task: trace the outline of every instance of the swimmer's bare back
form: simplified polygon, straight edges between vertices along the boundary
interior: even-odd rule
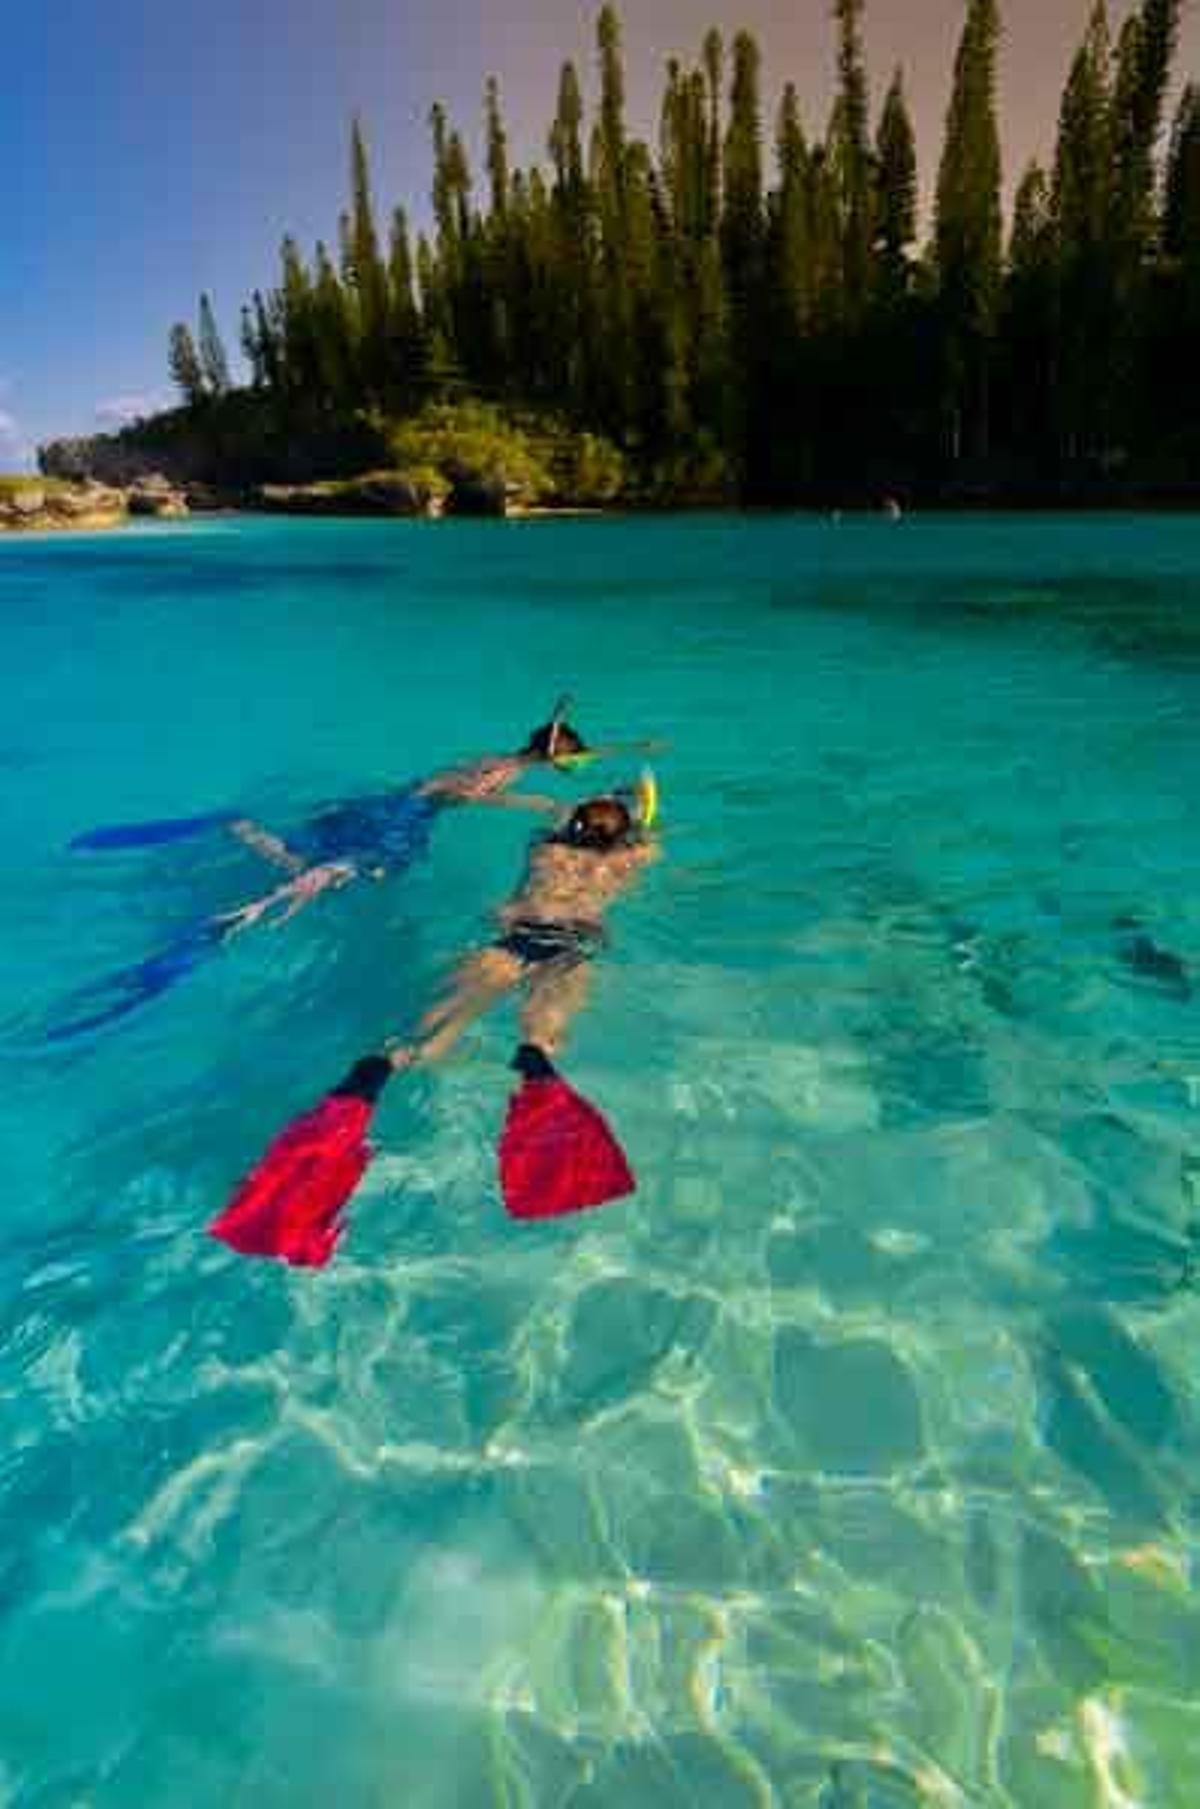
[[[522,886],[499,911],[500,922],[585,922],[599,924],[608,907],[631,886],[639,873],[656,855],[656,844],[645,842],[603,854],[548,841],[534,848]]]

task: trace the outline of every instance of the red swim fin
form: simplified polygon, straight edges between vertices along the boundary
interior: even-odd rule
[[[523,1076],[523,1084],[511,1099],[499,1149],[500,1176],[505,1205],[511,1217],[527,1219],[558,1217],[607,1203],[633,1193],[637,1184],[623,1151],[600,1112],[567,1085],[539,1049],[524,1044],[513,1064]]]
[[[243,1255],[277,1258],[297,1266],[324,1267],[336,1247],[343,1225],[342,1213],[372,1158],[366,1133],[375,1104],[393,1070],[385,1057],[371,1056],[357,1063],[343,1082],[314,1107],[297,1117],[276,1137],[261,1160],[245,1178],[224,1210],[209,1226],[209,1233]]]

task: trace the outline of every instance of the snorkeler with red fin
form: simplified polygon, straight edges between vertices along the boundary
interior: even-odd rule
[[[587,994],[590,962],[605,944],[604,914],[658,852],[650,831],[657,813],[657,788],[647,772],[634,797],[598,796],[576,807],[565,822],[533,844],[524,882],[499,913],[499,933],[491,946],[468,956],[459,966],[445,995],[425,1014],[415,1040],[362,1058],[337,1087],[280,1133],[209,1230],[243,1254],[271,1256],[296,1264],[321,1267],[332,1253],[342,1226],[342,1215],[371,1158],[365,1135],[374,1108],[393,1073],[434,1064],[445,1056],[472,1022],[519,987],[522,991],[521,1043],[513,1063],[522,1081],[509,1106],[499,1149],[500,1180],[507,1210],[516,1219],[550,1218],[585,1210],[631,1194],[637,1185],[625,1155],[599,1111],[564,1082],[552,1061]]]

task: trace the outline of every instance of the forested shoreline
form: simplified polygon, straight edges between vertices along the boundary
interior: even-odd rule
[[[1001,23],[996,0],[967,0],[927,231],[919,240],[917,151],[899,68],[873,108],[860,0],[834,0],[837,98],[820,132],[804,119],[793,83],[769,95],[755,38],[708,33],[695,64],[668,63],[654,147],[628,131],[620,20],[607,6],[597,25],[597,106],[589,117],[576,65],[563,65],[543,167],[513,168],[498,85],[486,85],[482,171],[472,171],[466,140],[439,104],[432,107],[432,228],[414,235],[403,207],[382,228],[363,129],[353,124],[350,199],[333,239],[309,254],[285,238],[277,286],[244,304],[239,335],[250,382],[235,387],[210,298],[201,298],[198,328],[173,327],[169,357],[182,408],[108,440],[131,454],[186,446],[208,480],[341,475],[370,466],[410,468],[430,409],[444,423],[462,409],[475,426],[472,458],[501,470],[512,455],[503,422],[523,421],[540,444],[568,448],[541,494],[563,500],[803,502],[894,495],[1031,500],[1133,487],[1188,496],[1200,477],[1200,416],[1192,391],[1200,333],[1200,87],[1186,82],[1168,121],[1181,0],[1140,0],[1114,36],[1098,3],[1066,77],[1052,159],[1022,172],[1008,222],[1003,218],[997,61]],[[497,423],[491,453],[477,431],[481,419]]]

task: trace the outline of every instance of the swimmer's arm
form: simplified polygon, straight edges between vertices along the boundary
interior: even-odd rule
[[[497,794],[465,799],[465,802],[505,809],[531,811],[546,815],[563,815],[563,802],[542,794]]]
[[[472,789],[471,774],[450,772],[433,776],[414,789],[419,796],[448,798],[456,803],[549,813],[561,811],[561,802],[541,794],[513,794],[506,790],[480,791]]]
[[[661,843],[657,837],[645,837],[626,852],[626,858],[631,869],[635,871],[640,868],[654,863],[663,857]]]
[[[261,920],[280,905],[287,906],[274,919],[275,926],[288,921],[326,890],[338,889],[359,876],[356,868],[349,863],[326,863],[306,869],[268,893],[216,919],[230,936]]]
[[[288,848],[282,839],[249,818],[239,818],[229,825],[230,831],[239,841],[273,865],[294,875],[300,875],[306,864],[303,858]]]
[[[413,795],[421,797],[445,798],[458,803],[469,803],[483,801],[477,789],[480,783],[480,774],[490,763],[485,760],[469,767],[449,769],[432,774],[412,788]]]
[[[569,770],[574,764],[585,765],[595,760],[601,760],[634,754],[661,754],[669,749],[669,741],[657,738],[642,739],[590,746],[579,756],[566,755],[560,757],[557,764]]]

